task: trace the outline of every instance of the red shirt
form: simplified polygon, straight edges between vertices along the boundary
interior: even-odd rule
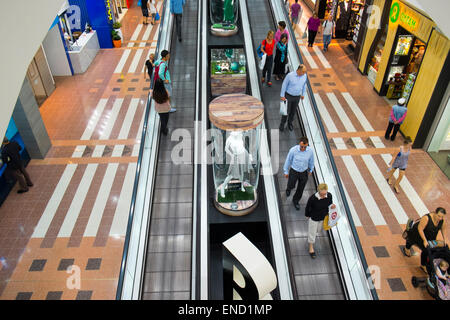
[[[263,46],[266,53],[268,57],[269,56],[273,55],[273,51],[275,43],[274,39],[273,41],[272,39],[272,43],[268,43],[265,38],[262,43],[262,48]]]

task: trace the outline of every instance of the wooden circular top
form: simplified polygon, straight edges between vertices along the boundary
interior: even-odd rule
[[[209,118],[214,125],[220,129],[227,131],[248,130],[256,128],[260,124],[262,123],[264,116],[264,107],[261,101],[251,96],[244,94],[225,94],[214,99],[209,106]]]

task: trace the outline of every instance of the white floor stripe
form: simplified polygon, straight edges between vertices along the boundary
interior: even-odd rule
[[[119,163],[112,163],[108,164],[101,186],[99,190],[93,207],[91,211],[87,225],[84,233],[84,237],[95,237],[97,234],[110,193],[113,183],[115,179]]]
[[[152,27],[149,23],[149,25],[147,25],[147,27],[142,39],[143,43],[142,41],[139,45],[141,47],[145,47],[146,43],[145,41],[147,41],[153,28],[153,25]]]
[[[77,166],[76,164],[70,164],[66,166],[66,167],[49,201],[38,223],[33,232],[32,238],[44,238],[60,204],[70,182],[76,170]]]
[[[320,94],[316,93],[314,93],[315,100],[316,100],[320,115],[323,121],[322,121],[325,125],[330,133],[334,133],[338,132],[337,128],[334,123],[327,109],[320,96]]]
[[[348,92],[341,92],[342,95],[348,104],[362,126],[365,131],[375,131],[361,110],[352,97]]]
[[[305,57],[309,64],[311,69],[318,69],[318,67],[311,55],[308,51],[306,47],[302,45],[299,46],[299,47],[304,57]]]
[[[97,158],[102,157],[103,154],[105,149],[106,145],[96,145],[93,152],[92,153],[91,157],[93,158]]]
[[[370,191],[365,181],[362,177],[355,163],[353,158],[350,156],[342,156],[343,161],[350,176],[363,202],[374,225],[387,225],[380,210]],[[337,149],[342,150],[348,149],[344,141],[342,138],[333,138],[336,145]]]
[[[131,52],[131,50],[129,49],[124,50],[124,51],[120,60],[114,71],[114,73],[122,73],[123,68]]]
[[[334,94],[335,93],[327,93],[327,96],[332,104],[333,107],[338,115],[338,116],[343,124],[347,132],[356,132],[356,130],[351,121],[348,117],[343,108]]]
[[[137,49],[136,52],[131,64],[128,70],[128,73],[132,73],[136,72],[137,67],[140,61],[142,54],[144,50],[142,49]]]
[[[123,185],[121,191],[117,206],[115,211],[113,220],[110,231],[110,236],[124,236],[126,232],[129,213],[135,177],[137,163],[130,163],[128,166]]]
[[[129,47],[133,47],[134,45],[134,41],[136,41],[140,33],[142,28],[143,28],[143,24],[138,24],[131,38],[130,39],[130,43],[126,46]]]
[[[347,201],[355,226],[358,227],[362,226],[362,224],[356,211],[349,195],[345,187],[344,183],[342,183],[342,184]]]
[[[95,174],[98,164],[88,164],[86,168],[82,178],[78,186],[77,190],[69,208],[66,214],[62,225],[58,233],[58,237],[70,237],[71,234],[77,220],[85,199],[93,178]]]
[[[140,99],[138,98],[133,98],[131,101],[129,106],[120,132],[117,139],[127,139],[134,118],[136,114],[137,107],[139,103]]]
[[[124,150],[125,145],[116,145],[113,150],[111,157],[121,157]]]
[[[387,224],[383,217],[383,216],[366,183],[366,182],[361,175],[352,157],[353,156],[343,156],[341,157],[356,188],[369,215],[374,225],[385,225]]]
[[[102,124],[102,129],[100,132],[100,140],[104,140],[109,139],[112,130],[114,126],[116,121],[124,99],[120,98],[117,98],[114,103],[112,108],[106,116],[105,119]]]
[[[80,139],[81,140],[89,140],[91,137],[103,112],[105,107],[107,103],[107,99],[100,99],[94,111],[89,120],[88,124],[85,129],[85,130]]]
[[[328,62],[321,50],[316,46],[314,46],[313,49],[318,57],[322,64],[325,68],[331,68],[331,66]]]

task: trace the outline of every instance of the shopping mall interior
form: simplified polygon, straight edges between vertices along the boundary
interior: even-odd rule
[[[0,50],[2,115],[0,125],[2,141],[0,171],[0,300],[449,300],[450,284],[439,278],[449,261],[450,159],[450,27],[447,0],[44,0],[40,1],[9,1],[2,6],[0,23],[5,46]],[[325,203],[320,218],[315,203]],[[21,12],[20,26],[14,12]]]

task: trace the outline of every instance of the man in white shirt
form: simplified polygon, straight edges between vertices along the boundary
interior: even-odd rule
[[[331,41],[335,34],[335,23],[333,19],[332,15],[329,15],[328,19],[324,22],[322,26],[323,30],[323,41],[324,49],[323,47],[324,52],[328,51],[328,47]]]

